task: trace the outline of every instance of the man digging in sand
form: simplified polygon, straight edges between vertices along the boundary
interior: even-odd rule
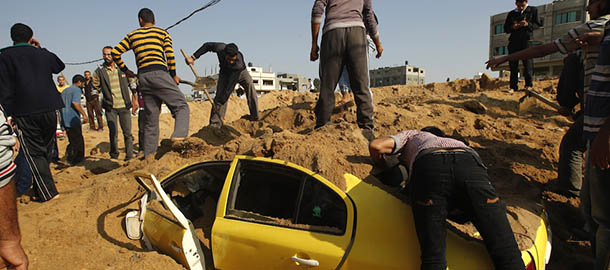
[[[121,54],[133,49],[138,69],[139,90],[142,95],[146,117],[144,136],[144,158],[156,153],[159,145],[159,118],[162,104],[166,103],[175,120],[175,125],[171,140],[176,141],[184,140],[188,136],[190,112],[185,95],[179,90],[178,86],[180,79],[176,74],[176,65],[171,36],[166,31],[155,26],[155,19],[154,14],[150,9],[144,8],[139,11],[138,16],[140,27],[127,35],[122,41],[118,43],[112,51],[112,55],[115,62],[128,77],[135,77],[134,73],[129,70],[121,58]]]
[[[227,110],[227,103],[230,96],[238,83],[245,91],[250,113],[251,114],[245,118],[252,121],[257,121],[259,118],[257,94],[251,77],[246,67],[243,55],[234,43],[229,44],[213,42],[209,42],[204,44],[190,57],[185,58],[187,65],[193,65],[196,59],[209,52],[213,52],[217,54],[220,65],[220,70],[216,93],[210,119],[210,126],[219,127],[223,125],[223,121]]]
[[[407,188],[413,211],[415,226],[421,249],[421,269],[447,269],[445,236],[446,232],[445,221],[449,212],[459,209],[471,217],[475,226],[482,236],[496,269],[513,270],[525,268],[515,239],[506,215],[506,207],[499,197],[491,183],[486,168],[477,153],[462,142],[451,138],[446,138],[441,130],[435,127],[431,127],[421,130],[408,130],[391,137],[385,137],[374,140],[369,144],[370,155],[374,162],[382,160],[384,155],[399,155],[400,164],[407,169]],[[401,181],[389,181],[384,178],[384,184],[392,182],[399,185]]]

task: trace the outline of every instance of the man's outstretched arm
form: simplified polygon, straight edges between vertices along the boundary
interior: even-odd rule
[[[369,143],[369,150],[371,159],[375,162],[376,162],[382,158],[385,154],[392,154],[396,146],[395,140],[393,138],[389,137],[383,137],[374,140]]]
[[[526,60],[545,56],[559,51],[557,47],[552,43],[547,43],[537,46],[528,48],[512,54],[494,58],[485,63],[487,64],[487,69],[495,67],[499,65],[508,61]]]
[[[186,62],[188,65],[192,65],[196,59],[209,52],[213,52],[217,53],[222,51],[225,49],[226,45],[225,43],[219,42],[205,42],[192,56],[185,58]]]

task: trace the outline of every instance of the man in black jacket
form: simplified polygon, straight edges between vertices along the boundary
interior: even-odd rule
[[[507,34],[510,34],[508,48],[510,54],[520,51],[529,47],[529,42],[532,36],[533,31],[542,25],[538,17],[538,12],[537,8],[528,5],[528,0],[516,0],[516,4],[517,8],[509,12],[505,22],[504,29]],[[518,85],[519,61],[509,61],[510,71],[510,87],[512,91],[518,90]],[[533,60],[523,60],[524,70],[523,74],[525,78],[525,87],[533,87],[532,80]]]
[[[54,54],[45,49],[41,49],[39,42],[34,39],[32,29],[26,25],[18,23],[12,26],[10,35],[15,45],[1,50],[0,57],[0,101],[8,114],[13,120],[18,129],[18,134],[20,143],[33,174],[35,193],[39,200],[43,202],[55,198],[58,194],[49,166],[54,145],[57,120],[56,110],[62,108],[64,104],[56,88],[52,78],[52,74],[57,74],[65,68],[64,63]]]
[[[137,93],[129,89],[129,83],[127,75],[117,67],[111,55],[112,47],[106,46],[103,50],[103,55],[104,63],[94,71],[92,78],[92,84],[94,89],[99,89],[103,96],[102,101],[102,106],[105,110],[110,140],[110,154],[111,158],[117,159],[119,155],[117,143],[117,136],[118,132],[117,123],[119,123],[123,132],[126,154],[125,161],[129,160],[133,158],[133,137],[131,131],[131,114],[135,114],[138,109],[138,100]]]
[[[250,111],[250,115],[246,118],[254,122],[259,119],[257,95],[252,79],[246,67],[243,55],[234,43],[229,44],[213,42],[207,42],[201,47],[190,57],[186,57],[187,64],[193,64],[196,59],[208,52],[216,52],[220,65],[220,72],[218,81],[216,94],[214,100],[215,105],[210,116],[210,125],[218,127],[222,126],[224,117],[226,113],[228,100],[238,83],[244,88]]]

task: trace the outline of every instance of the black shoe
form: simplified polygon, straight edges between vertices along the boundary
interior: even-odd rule
[[[242,118],[247,120],[250,121],[259,121],[259,117],[258,116],[246,115],[247,116],[243,116]]]
[[[375,136],[373,131],[372,129],[364,128],[366,129],[362,129],[362,135],[370,142],[374,140],[375,140]]]

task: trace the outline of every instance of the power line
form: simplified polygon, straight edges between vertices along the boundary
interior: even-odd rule
[[[196,10],[191,13],[186,17],[180,20],[174,24],[164,29],[167,31],[172,28],[191,18],[193,15],[219,3],[222,0],[212,0],[212,1],[208,3],[202,7]],[[66,65],[74,66],[79,65],[83,65],[90,64],[102,61],[105,60],[102,58],[98,59],[84,62],[68,63],[63,63]]]
[[[172,28],[187,20],[191,17],[197,13],[206,9],[220,2],[222,0],[212,0],[212,1],[200,8],[194,11],[186,17],[182,19],[176,23],[170,26],[165,29],[167,31]]]
[[[84,65],[94,63],[105,60],[102,57],[101,59],[93,60],[84,62],[72,63],[63,63],[66,65],[74,65],[72,66],[79,65]]]

